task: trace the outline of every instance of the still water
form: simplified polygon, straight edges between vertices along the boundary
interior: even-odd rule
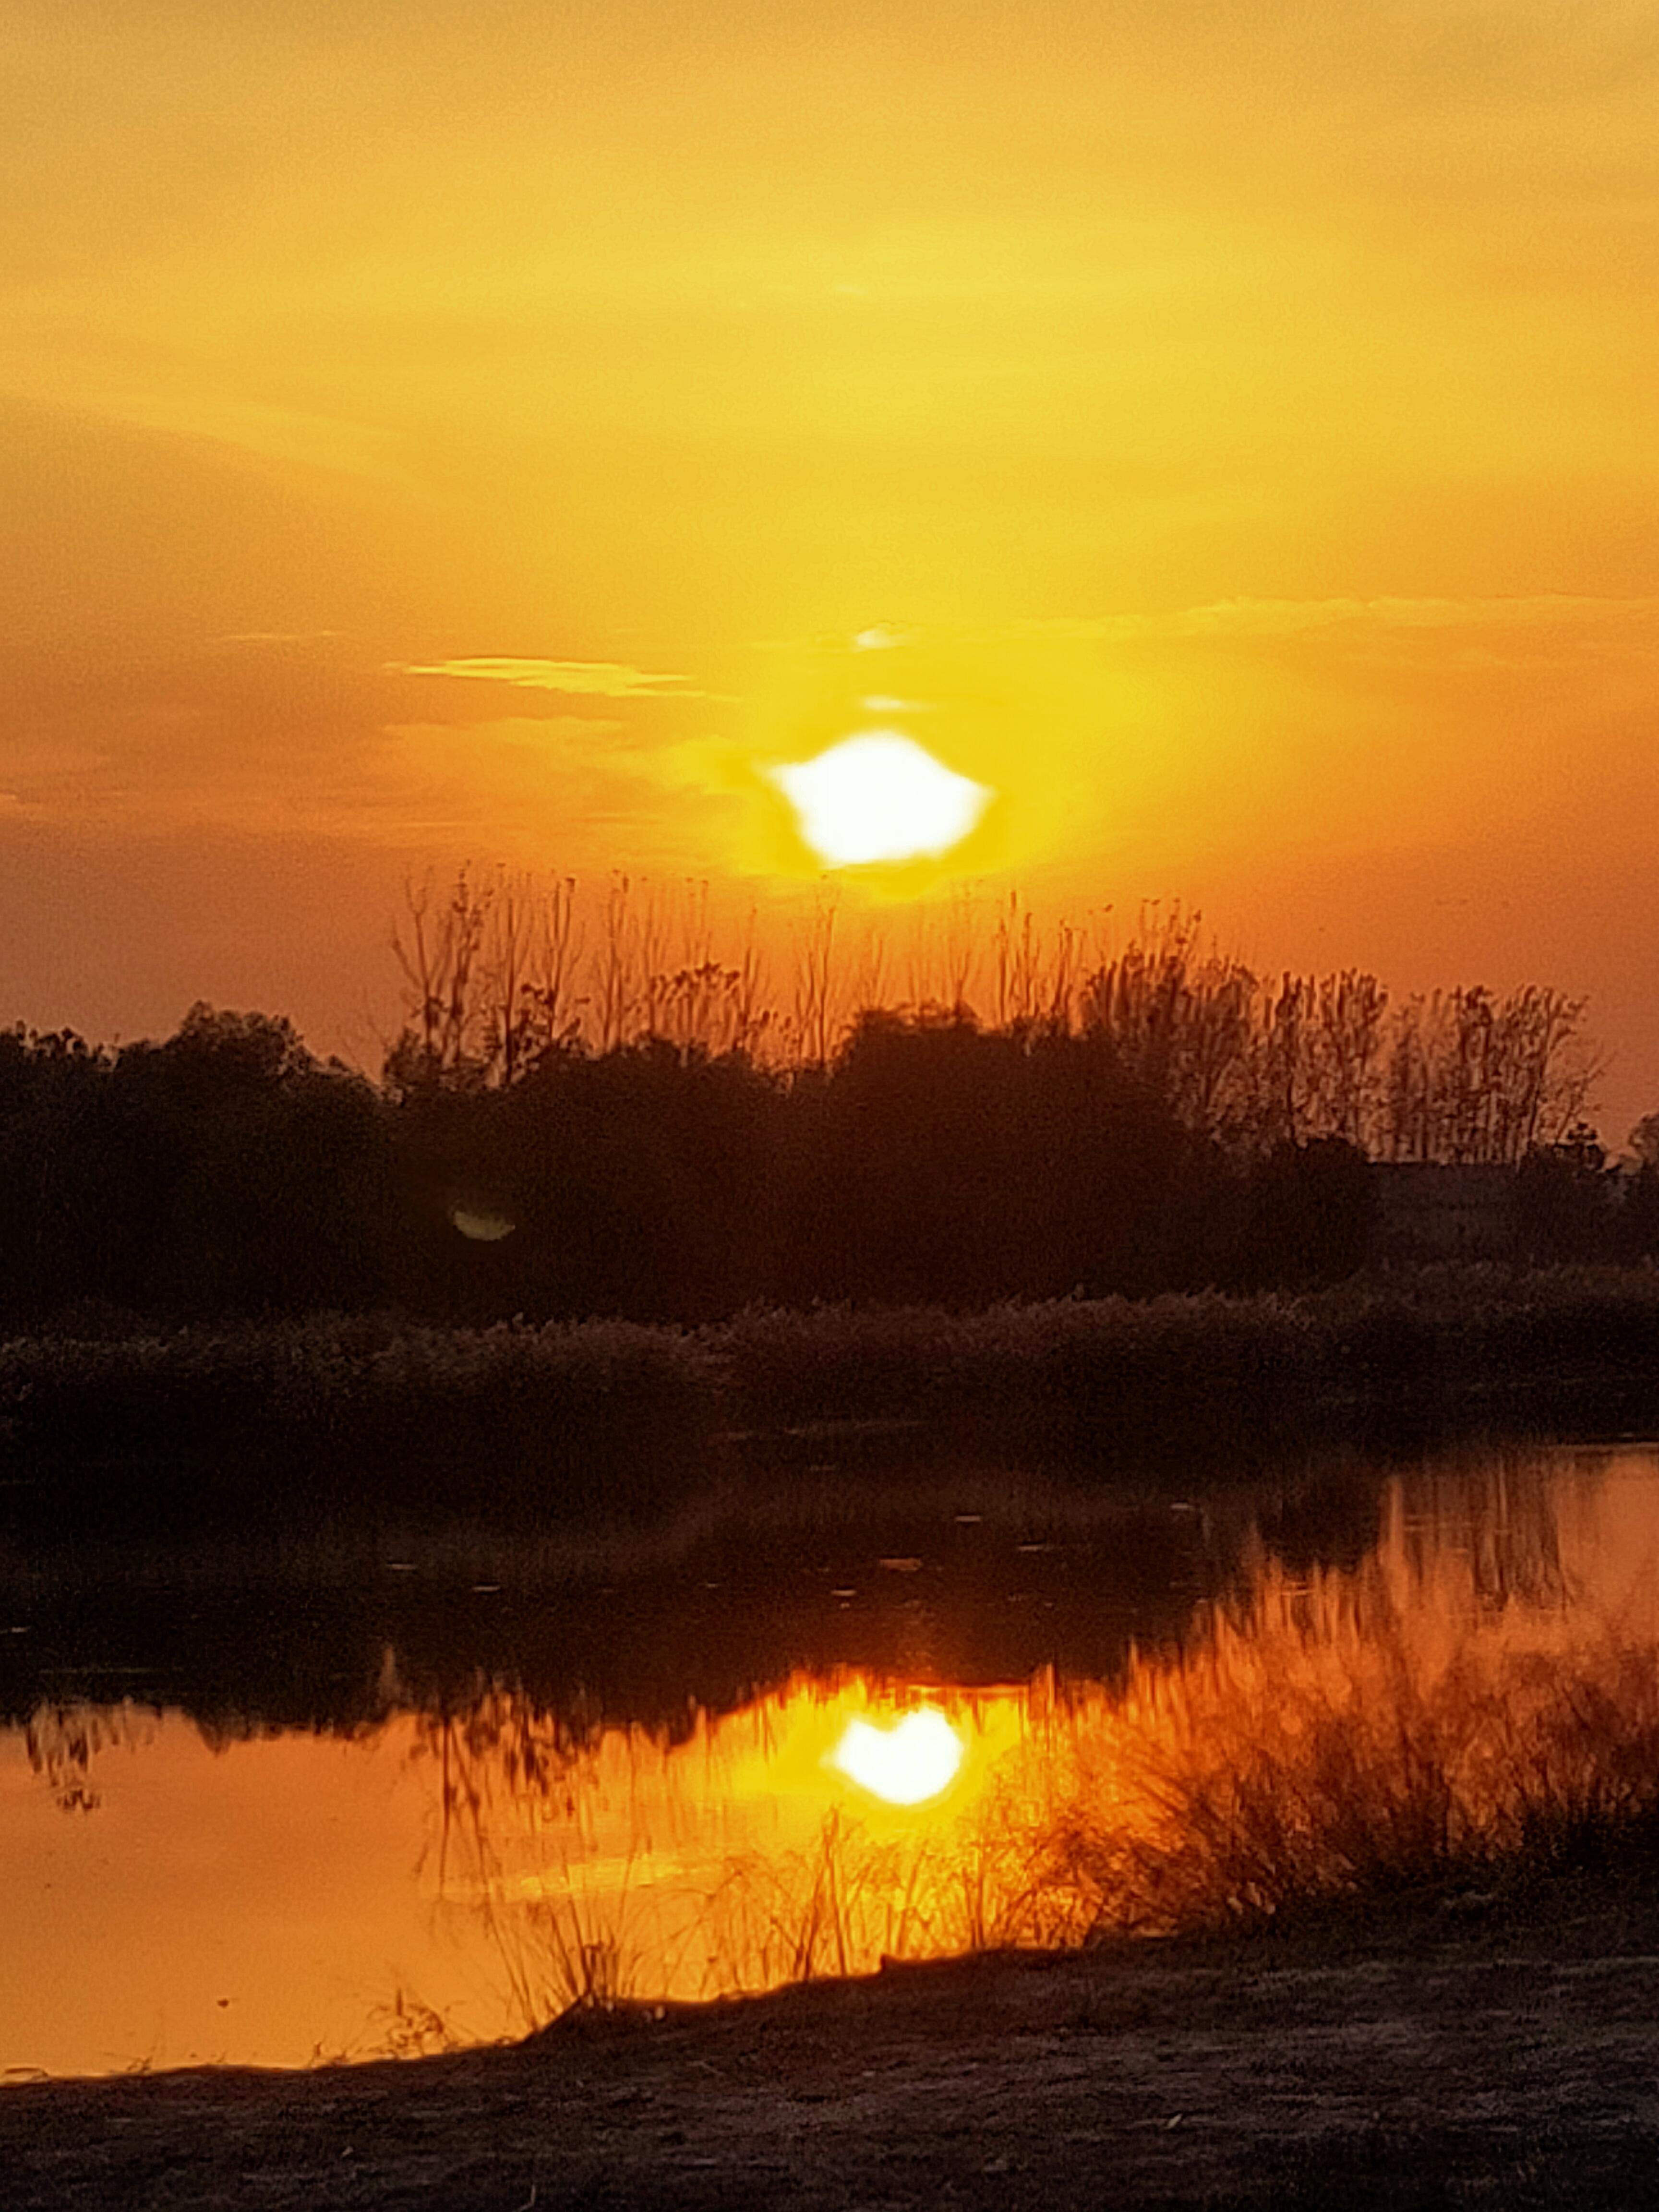
[[[1659,1447],[1464,1451],[1401,1471],[1333,1467],[1273,1492],[1081,1501],[1064,1494],[942,1492],[902,1512],[726,1509],[663,1534],[550,1547],[362,1533],[303,1545],[1,1559],[0,2063],[9,2077],[209,2062],[297,2065],[520,2035],[580,1998],[689,1999],[999,1942],[1078,1942],[1106,1928],[1153,1931],[1364,1875],[1369,1851],[1505,1840],[1540,1791],[1564,1791],[1613,1730],[1627,1749],[1659,1741]]]

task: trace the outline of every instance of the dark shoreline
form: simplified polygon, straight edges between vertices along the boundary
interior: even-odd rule
[[[1056,1957],[998,1954],[711,2005],[576,2014],[517,2046],[295,2073],[213,2070],[11,2085],[0,2093],[0,2154],[14,2212],[189,2212],[242,2205],[301,2211],[550,2212],[550,2208],[715,2208],[1040,2207],[1048,2212],[1343,2207],[1346,2212],[1421,2212],[1498,2203],[1510,2212],[1611,2212],[1659,2203],[1659,2115],[1652,2095],[1652,2020],[1659,2004],[1659,1892],[1647,1862],[1538,1877],[1508,1893],[1409,1893],[1252,1933],[1117,1943]]]
[[[640,1506],[795,1437],[914,1428],[1040,1462],[1122,1471],[1172,1458],[1258,1464],[1276,1450],[1389,1436],[1644,1426],[1659,1414],[1659,1273],[1650,1269],[1523,1272],[1479,1267],[1370,1277],[1319,1293],[1060,1300],[958,1314],[932,1308],[757,1310],[694,1330],[605,1320],[446,1329],[374,1314],[182,1329],[63,1330],[0,1342],[0,1480],[12,1494],[55,1476],[88,1496],[144,1462],[185,1477],[209,1460],[228,1497],[237,1477],[228,1452],[256,1470],[258,1492],[351,1464],[367,1489],[382,1474],[439,1504],[522,1503],[557,1512],[600,1501]]]

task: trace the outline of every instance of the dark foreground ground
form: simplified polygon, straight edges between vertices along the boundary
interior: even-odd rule
[[[1659,1892],[1650,1875],[1557,1877],[1507,1898],[1428,1900],[1269,1936],[1139,1945],[1055,1960],[1001,1957],[813,1986],[745,2003],[575,2017],[514,2049],[293,2075],[224,2071],[15,2087],[0,2093],[0,2201],[13,2212],[64,2208],[443,2209],[443,2212],[545,2212],[545,2208],[788,2207],[846,2212],[855,2207],[1234,2208],[1659,2207]]]

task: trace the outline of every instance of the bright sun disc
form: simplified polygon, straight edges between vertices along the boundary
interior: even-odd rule
[[[890,1804],[917,1805],[939,1795],[957,1776],[963,1756],[963,1744],[944,1714],[927,1709],[909,1713],[889,1730],[878,1728],[860,1718],[853,1718],[826,1762],[875,1796]]]
[[[768,771],[794,808],[804,839],[829,866],[848,866],[940,855],[969,835],[992,795],[991,790],[948,769],[907,736],[888,731],[873,731],[848,738],[805,763]]]

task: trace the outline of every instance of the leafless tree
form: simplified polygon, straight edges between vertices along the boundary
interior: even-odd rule
[[[1277,988],[1264,996],[1261,1031],[1266,1112],[1263,1136],[1269,1141],[1297,1144],[1309,1136],[1309,1076],[1310,1070],[1309,1006],[1310,987],[1308,980],[1284,974]]]
[[[768,966],[757,942],[757,918],[752,907],[747,917],[744,936],[732,972],[735,979],[730,997],[732,1029],[725,1048],[757,1056],[762,1049],[775,1023],[775,1013],[766,1003],[768,987]]]
[[[973,974],[976,962],[979,929],[978,901],[971,886],[964,885],[953,889],[946,903],[944,920],[945,1002],[953,1010],[967,1010],[971,1006]]]
[[[1500,996],[1474,985],[1393,1004],[1377,978],[1357,970],[1264,982],[1243,963],[1202,943],[1199,915],[1148,908],[1129,944],[1085,970],[1078,930],[1062,919],[1048,933],[1015,892],[997,913],[988,944],[997,1027],[1024,1035],[1091,1033],[1193,1130],[1243,1153],[1334,1135],[1392,1160],[1511,1164],[1581,1120],[1601,1064],[1583,1035],[1583,1002],[1535,985]],[[605,891],[598,944],[587,959],[576,879],[459,871],[443,894],[430,876],[408,884],[392,941],[405,989],[405,1025],[386,1062],[392,1082],[512,1086],[550,1048],[613,1049],[641,1036],[663,1036],[684,1052],[768,1054],[781,1064],[827,1066],[854,1012],[881,1005],[890,932],[868,922],[849,965],[836,887],[822,884],[796,929],[789,1018],[773,1011],[754,911],[734,959],[717,951],[706,883],[686,884],[678,905],[619,873]],[[970,1012],[979,909],[965,890],[943,908],[910,912],[910,1004]]]
[[[1398,1010],[1389,1031],[1382,1101],[1372,1148],[1389,1158],[1469,1164],[1514,1164],[1535,1146],[1556,1142],[1582,1115],[1601,1066],[1581,1032],[1584,1003],[1546,988],[1528,985],[1501,999],[1476,985],[1414,999]]]
[[[1231,1144],[1245,1145],[1257,1137],[1264,1112],[1259,1095],[1263,1074],[1256,1031],[1257,979],[1241,964],[1200,948],[1200,918],[1176,909],[1165,916],[1148,909],[1137,938],[1084,979],[1079,995],[1082,1027],[1108,1042],[1120,1066],[1168,1103],[1188,1127]]]
[[[807,1065],[823,1066],[828,1065],[840,1031],[835,992],[834,943],[839,902],[833,890],[824,890],[815,898],[811,912],[797,933],[792,1033],[798,1054]]]
[[[1375,976],[1352,969],[1318,979],[1313,998],[1312,1048],[1316,1062],[1319,1133],[1363,1146],[1370,1133],[1378,1103],[1384,1023],[1389,1002],[1388,993]]]
[[[1017,890],[1010,893],[1005,912],[999,917],[994,933],[996,963],[996,1024],[1001,1029],[1025,1029],[1036,1024],[1042,1010],[1043,952],[1035,919],[1029,907],[1023,908]]]
[[[633,916],[629,966],[635,981],[638,1033],[644,1037],[657,1037],[665,1034],[665,1003],[670,981],[667,954],[668,923],[659,887],[647,881]]]
[[[890,945],[889,933],[872,921],[867,921],[848,965],[849,1009],[854,1016],[882,1005]],[[912,999],[915,996],[915,978],[912,975]]]
[[[392,1056],[401,1060],[404,1079],[453,1082],[461,1079],[483,1080],[488,1069],[487,1008],[480,963],[495,894],[491,884],[476,884],[463,866],[447,896],[440,899],[432,876],[405,882],[404,916],[392,930],[392,949],[406,985],[405,1026]]]
[[[625,1042],[634,997],[631,977],[630,880],[626,875],[613,875],[605,897],[602,939],[594,954],[592,983],[592,999],[598,1048],[602,1052],[612,1050]]]
[[[482,949],[482,975],[486,1070],[509,1088],[520,1073],[532,1047],[526,1016],[536,924],[533,897],[527,878],[501,874],[494,884]]]
[[[526,1011],[537,1050],[556,1049],[570,1044],[580,1032],[582,1001],[574,989],[584,938],[576,915],[576,878],[556,876],[550,880],[537,909],[533,967],[526,994]]]

